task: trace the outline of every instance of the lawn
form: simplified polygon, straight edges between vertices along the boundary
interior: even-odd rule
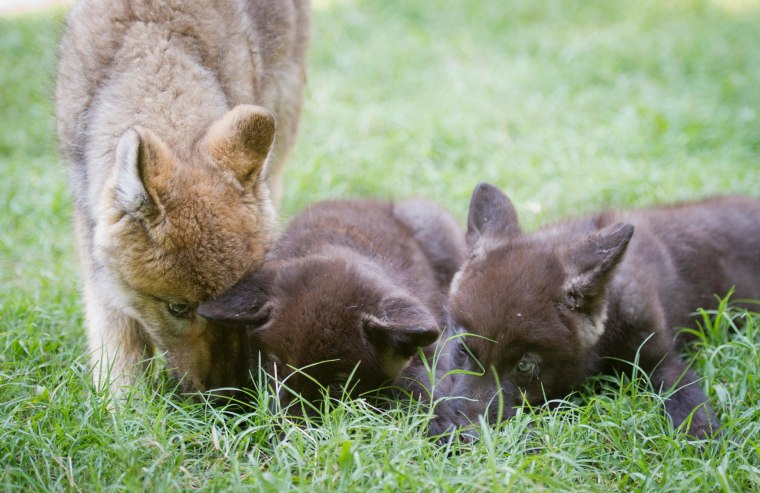
[[[235,415],[172,396],[170,381],[159,372],[134,391],[124,408],[108,411],[109,398],[90,386],[66,170],[57,153],[52,99],[58,38],[63,28],[63,12],[0,17],[0,428],[0,490],[143,491],[203,490],[320,491],[760,491],[760,316],[726,307],[704,315],[703,338],[688,352],[726,432],[723,439],[702,447],[673,432],[661,412],[661,399],[639,379],[598,378],[551,410],[522,410],[515,419],[484,431],[478,443],[438,446],[425,436],[426,408],[406,402],[384,413],[362,400],[335,402],[319,422],[297,427],[287,416],[267,410],[270,395],[264,389],[250,398],[261,405],[253,414]],[[463,221],[472,189],[480,181],[491,181],[510,194],[525,226],[531,229],[562,217],[606,207],[630,207],[732,193],[760,196],[760,2],[753,0],[603,1],[531,0],[314,0],[313,31],[307,92],[299,139],[285,173],[284,221],[312,201],[336,197],[427,197],[441,202]]]

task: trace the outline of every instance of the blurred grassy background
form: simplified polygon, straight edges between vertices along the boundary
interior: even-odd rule
[[[315,0],[308,86],[299,139],[286,170],[282,217],[290,217],[311,201],[336,197],[370,196],[388,198],[423,196],[439,201],[463,220],[473,186],[487,180],[509,192],[526,227],[603,207],[627,207],[734,192],[760,196],[760,2],[749,0],[609,0],[590,2],[582,0],[414,0]],[[595,490],[635,489],[740,491],[758,487],[758,331],[747,331],[744,339],[713,338],[697,357],[713,404],[734,433],[749,436],[744,449],[718,451],[704,460],[680,438],[671,440],[653,396],[612,391],[577,409],[535,423],[546,453],[527,455],[520,437],[527,420],[517,420],[460,454],[439,454],[413,418],[348,413],[307,434],[273,431],[265,408],[248,429],[207,409],[150,395],[123,413],[104,412],[103,397],[89,387],[66,171],[57,154],[52,102],[57,44],[64,18],[61,11],[0,17],[0,422],[3,429],[1,490],[189,489],[241,489],[254,483],[259,489],[498,490],[513,487]]]
[[[294,213],[311,199],[350,195],[393,197],[422,195],[439,200],[464,218],[470,192],[478,180],[490,181],[509,192],[528,227],[557,217],[606,206],[619,207],[692,198],[717,193],[760,193],[760,68],[758,3],[628,1],[548,1],[532,2],[324,2],[316,7],[308,96],[298,148],[287,171],[285,213]]]

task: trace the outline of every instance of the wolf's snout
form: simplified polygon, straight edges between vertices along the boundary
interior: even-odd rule
[[[429,427],[429,433],[431,437],[436,437],[439,444],[447,443],[453,435],[461,441],[469,442],[479,438],[479,430],[482,421],[494,425],[512,417],[516,414],[514,393],[508,389],[491,387],[487,390],[482,388],[478,391],[473,391],[472,386],[480,385],[488,387],[494,383],[481,380],[467,382],[469,390],[461,391],[462,385],[451,391],[451,396],[440,401],[435,408],[436,417],[431,420]],[[466,398],[462,393],[470,395]]]
[[[454,399],[441,402],[435,408],[436,417],[432,419],[429,425],[429,435],[435,438],[440,445],[448,442],[454,435],[460,440],[468,442],[477,439],[479,434],[477,430],[477,419],[471,420],[457,403]]]

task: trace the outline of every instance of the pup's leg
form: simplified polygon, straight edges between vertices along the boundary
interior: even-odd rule
[[[257,92],[257,100],[252,102],[263,106],[276,115],[276,136],[267,167],[266,181],[269,189],[271,201],[275,208],[279,209],[283,196],[282,173],[290,151],[293,147],[298,129],[306,79],[305,69],[310,27],[310,8],[308,0],[292,0],[276,2],[265,2],[250,0],[244,2],[245,10],[255,26],[257,37],[268,46],[268,50],[261,50],[261,46],[250,46],[253,53],[261,52],[261,58],[253,63],[261,65],[264,74],[277,74],[277,83],[273,84],[267,80],[256,80],[252,81]],[[253,22],[254,19],[266,19],[266,22]]]
[[[85,280],[85,311],[88,340],[93,368],[93,380],[96,386],[101,389],[110,386],[110,390],[115,394],[120,394],[133,382],[134,378],[144,370],[146,365],[144,358],[153,354],[153,345],[138,322],[106,304],[99,293],[97,284],[92,280]]]
[[[614,299],[627,301],[627,308],[619,307],[615,310],[616,315],[627,322],[622,332],[627,339],[624,345],[633,348],[640,347],[640,365],[650,376],[654,389],[661,392],[673,389],[673,393],[665,402],[665,412],[671,419],[675,428],[681,426],[686,420],[691,419],[686,431],[690,435],[700,438],[707,438],[717,432],[720,426],[709,406],[707,397],[699,386],[697,376],[677,354],[677,350],[667,323],[663,308],[664,304],[658,297],[653,281],[658,276],[646,269],[640,269],[631,263],[622,266],[624,270],[619,270],[613,282]]]
[[[93,382],[98,389],[110,387],[111,393],[120,394],[146,366],[143,358],[153,356],[153,344],[141,325],[135,320],[112,307],[107,300],[116,295],[111,287],[98,277],[98,268],[93,257],[93,232],[88,223],[88,216],[82,203],[76,203],[74,218],[75,229],[83,286],[83,295],[85,307],[85,322],[93,374]]]
[[[270,157],[267,163],[266,180],[267,191],[272,204],[278,211],[282,201],[283,191],[282,177],[284,165],[284,159],[279,161],[277,153],[273,153]]]
[[[700,438],[708,438],[714,435],[719,429],[720,425],[708,403],[708,399],[699,386],[697,375],[679,358],[675,356],[668,356],[652,373],[651,378],[655,389],[666,390],[672,388],[677,390],[665,401],[665,410],[672,420],[674,426],[678,428],[686,419],[691,419],[687,430],[688,434]]]

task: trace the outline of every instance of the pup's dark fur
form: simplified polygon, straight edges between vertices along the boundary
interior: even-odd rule
[[[728,197],[628,212],[606,212],[570,221],[530,234],[521,232],[514,208],[506,196],[494,187],[483,183],[474,190],[469,212],[467,238],[470,256],[452,283],[448,306],[454,326],[490,339],[467,338],[467,345],[486,370],[482,377],[457,376],[450,395],[473,398],[448,400],[439,405],[431,431],[435,434],[472,422],[482,413],[495,420],[501,390],[507,417],[514,412],[512,407],[524,399],[532,404],[566,396],[590,375],[615,371],[630,372],[634,359],[649,374],[654,389],[677,389],[665,402],[665,410],[676,427],[687,421],[686,430],[695,437],[711,436],[720,428],[693,373],[678,355],[684,336],[676,336],[679,327],[692,326],[694,309],[716,307],[716,295],[724,296],[735,285],[734,299],[760,299],[760,202],[752,198]]]
[[[408,380],[425,380],[416,354],[419,347],[429,347],[439,338],[449,283],[464,259],[465,249],[464,233],[453,218],[433,203],[421,200],[411,200],[395,204],[355,200],[324,202],[312,205],[292,221],[265,263],[217,299],[203,304],[198,309],[199,314],[218,323],[247,327],[254,356],[259,350],[270,371],[275,371],[287,387],[309,400],[318,400],[322,394],[320,386],[338,390],[359,364],[347,387],[357,394],[394,383],[410,389],[416,388]],[[279,396],[287,401],[289,392]]]

